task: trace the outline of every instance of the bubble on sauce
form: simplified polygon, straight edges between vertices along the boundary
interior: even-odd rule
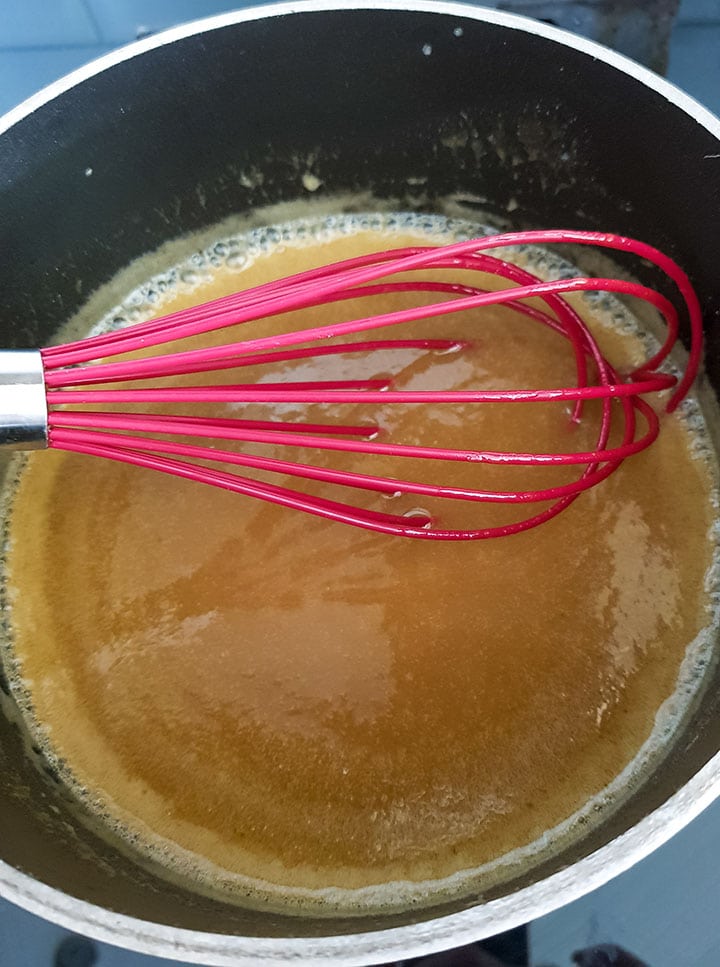
[[[303,174],[301,180],[302,184],[306,191],[311,192],[316,192],[322,185],[322,180],[316,175],[308,171]]]
[[[417,519],[422,522],[420,526],[429,527],[432,522],[432,514],[424,508],[418,506],[409,509],[404,512],[402,516],[409,519]]]
[[[12,596],[5,565],[9,543],[13,499],[27,456],[15,455],[0,504],[3,513],[0,597],[0,656],[13,703],[0,690],[0,703],[9,715],[18,710],[35,758],[39,758],[90,812],[93,824],[102,835],[114,834],[132,858],[144,857],[151,867],[159,866],[165,876],[221,899],[233,897],[247,905],[301,915],[365,914],[369,910],[406,908],[488,887],[534,860],[553,852],[621,804],[665,753],[677,730],[697,702],[710,671],[715,666],[717,629],[720,619],[720,520],[714,523],[709,536],[713,551],[712,564],[706,575],[707,624],[688,647],[679,672],[676,689],[657,712],[652,733],[626,768],[608,785],[571,816],[529,843],[479,867],[461,870],[448,877],[421,882],[392,882],[352,889],[331,887],[316,889],[277,884],[229,872],[174,843],[170,843],[134,819],[120,816],[118,810],[77,780],[69,764],[53,750],[52,731],[37,720],[32,705],[32,681],[26,680],[12,647]],[[228,237],[190,255],[186,261],[157,275],[133,291],[97,323],[91,334],[110,331],[157,314],[164,300],[178,290],[191,291],[220,264],[236,269],[286,244],[311,244],[370,229],[391,235],[416,232],[426,235],[432,244],[494,234],[495,229],[469,221],[434,215],[399,212],[371,212],[314,218],[255,228],[244,234]],[[716,452],[702,407],[715,405],[708,399],[691,396],[680,406],[680,415],[688,429],[693,455],[707,465],[713,481],[710,498],[714,507],[719,507]],[[647,350],[654,351],[659,344],[656,335],[639,327],[636,318],[612,296],[590,292],[584,296],[604,326],[640,337]],[[535,274],[572,277],[578,270],[551,251],[521,246],[502,252]],[[382,495],[389,500],[402,496],[402,490]],[[428,516],[421,507],[405,513]]]

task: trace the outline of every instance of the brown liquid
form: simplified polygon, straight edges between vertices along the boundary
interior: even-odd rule
[[[15,651],[37,723],[93,806],[153,847],[168,843],[167,863],[220,885],[249,884],[289,899],[293,889],[358,888],[401,880],[428,881],[480,866],[534,841],[566,819],[619,775],[650,736],[659,707],[673,693],[686,649],[709,619],[703,584],[712,557],[709,467],[690,455],[691,435],[679,417],[664,417],[659,441],[544,527],[510,539],[468,544],[430,544],[371,534],[147,471],[52,451],[31,457],[14,497],[9,562]],[[428,355],[344,360],[344,373],[401,370],[398,387],[420,388],[436,366],[448,386],[551,386],[573,378],[570,356],[555,335],[502,309],[477,318],[440,321],[433,331],[476,339],[474,348],[449,357]],[[544,449],[592,446],[592,427],[571,430],[563,408],[483,407],[456,410],[407,408],[371,414],[410,439],[454,445]],[[163,304],[163,311],[354,253],[418,240],[367,234],[271,253],[239,273],[219,268],[212,284]],[[537,488],[541,477],[483,478],[475,465],[453,470],[453,480]],[[603,330],[602,340],[615,364],[636,358],[640,346],[629,336]],[[480,508],[463,506],[451,520],[476,526],[493,518]],[[373,498],[368,505],[402,512],[418,503],[417,498]],[[323,360],[300,365],[293,378],[329,372]],[[336,894],[328,901],[347,908],[364,903],[357,896]],[[392,891],[370,905],[395,902]],[[310,451],[300,459],[329,462]],[[377,469],[360,457],[356,469]]]

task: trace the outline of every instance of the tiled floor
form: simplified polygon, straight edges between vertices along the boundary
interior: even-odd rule
[[[620,945],[654,967],[718,967],[720,963],[720,924],[718,917],[720,890],[720,800],[663,847],[626,873],[578,901],[534,922],[530,932],[534,967],[569,967],[571,951],[607,942]]]
[[[0,114],[55,79],[100,55],[141,35],[186,21],[249,5],[237,0],[110,0],[1,0],[3,7],[0,22]],[[715,112],[720,114],[720,0],[683,0],[671,43],[669,77]],[[490,0],[486,6],[498,6],[496,0]]]
[[[716,114],[720,115],[720,16],[716,22],[708,24],[692,23],[680,23],[674,31],[670,51],[670,60],[668,74],[669,79],[692,95]]]
[[[50,82],[106,52],[146,34],[183,22],[242,7],[248,3],[216,0],[87,0],[2,0],[2,12],[0,16],[0,113],[4,112]]]
[[[720,925],[718,898],[720,889],[720,802],[658,852],[629,872],[581,900],[532,924],[533,964],[568,967],[572,950],[601,941],[623,944],[656,967],[717,967],[720,963]],[[0,0],[0,113],[6,111],[51,81],[109,50],[148,32],[245,5],[221,0]],[[668,78],[720,115],[720,0],[683,0],[671,42]],[[53,949],[66,932],[0,901],[0,967],[50,967]],[[97,967],[158,967],[169,963],[102,946]]]

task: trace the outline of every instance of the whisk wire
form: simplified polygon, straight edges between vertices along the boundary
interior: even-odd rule
[[[155,320],[41,351],[46,378],[50,445],[159,470],[384,533],[442,540],[486,538],[524,531],[554,517],[572,503],[580,493],[612,475],[626,458],[648,447],[660,432],[657,414],[643,396],[672,389],[666,409],[673,410],[685,396],[699,368],[702,338],[700,307],[689,280],[676,263],[650,245],[620,236],[579,231],[536,231],[475,239],[442,247],[417,246],[363,256],[305,272]],[[549,328],[568,342],[576,366],[574,387],[503,390],[396,390],[390,378],[253,383],[231,385],[96,389],[85,387],[214,372],[327,356],[386,350],[448,351],[466,348],[465,339],[375,339],[335,342],[361,333],[501,304]],[[600,412],[594,449],[570,453],[531,453],[418,446],[384,441],[377,426],[253,420],[70,410],[69,405],[132,404],[366,404],[573,403],[572,420],[579,421],[584,403],[599,400]],[[535,490],[503,491],[440,485],[315,466],[304,463],[165,439],[169,436],[330,450],[387,457],[464,462],[502,466],[584,466],[576,480]],[[656,265],[674,282],[685,304],[691,334],[688,363],[682,378],[660,371],[678,337],[679,317],[673,302],[653,289],[634,282],[607,278],[540,279],[519,266],[487,252],[510,246],[558,243],[588,245],[629,252]],[[382,513],[208,467],[208,461],[387,494],[398,492],[468,501],[516,504],[551,502],[550,506],[514,523],[474,529],[443,528],[427,514],[414,517]],[[591,331],[566,296],[595,290],[640,299],[658,310],[666,326],[665,340],[651,358],[622,378],[602,353]],[[273,316],[335,302],[410,293],[444,295],[445,299],[297,331],[283,332],[211,347],[112,362],[99,361],[176,342]],[[508,287],[490,290],[462,282],[413,277],[412,272],[448,270],[489,274],[512,284]],[[609,445],[616,406],[623,415],[619,442]],[[542,299],[546,309],[528,301]]]

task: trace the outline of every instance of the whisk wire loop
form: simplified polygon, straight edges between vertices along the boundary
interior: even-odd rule
[[[613,474],[625,459],[652,444],[659,432],[659,419],[645,395],[671,390],[666,409],[671,412],[686,395],[700,365],[702,338],[700,306],[687,276],[673,260],[647,244],[613,234],[561,230],[512,233],[439,246],[417,246],[366,255],[273,281],[198,307],[66,345],[41,349],[47,390],[49,446],[147,467],[383,533],[438,540],[477,539],[520,533],[553,518],[587,490]],[[282,382],[107,388],[113,384],[211,373],[306,359],[387,351],[445,352],[467,348],[466,340],[449,338],[350,339],[357,334],[502,305],[552,330],[567,341],[574,361],[575,385],[557,388],[399,390],[385,374],[373,379]],[[571,421],[580,421],[584,404],[599,400],[600,409],[594,449],[567,453],[521,452],[424,446],[386,441],[375,422],[355,424],[303,422],[71,409],[76,406],[255,404],[391,404],[572,403]],[[306,462],[180,441],[178,437],[401,458],[508,466],[584,468],[575,480],[541,488],[512,491],[462,487],[314,466]],[[587,245],[630,253],[652,263],[674,282],[682,300],[690,330],[689,360],[681,378],[661,370],[678,338],[680,317],[672,301],[652,288],[627,280],[585,277],[544,280],[492,252],[509,247],[557,243]],[[470,502],[526,505],[550,502],[549,506],[512,523],[476,528],[444,527],[428,513],[411,517],[380,512],[211,467],[210,462],[384,494],[402,493]],[[666,328],[664,341],[652,357],[623,378],[606,358],[587,324],[566,297],[574,294],[600,291],[643,300],[661,314]],[[328,324],[202,348],[190,348],[137,358],[113,359],[274,316],[332,303],[414,294],[422,297],[416,305]],[[510,286],[492,290],[466,281],[469,272],[498,278]],[[414,273],[450,269],[464,273],[461,281],[437,281]],[[611,445],[615,407],[623,414],[620,436]]]

